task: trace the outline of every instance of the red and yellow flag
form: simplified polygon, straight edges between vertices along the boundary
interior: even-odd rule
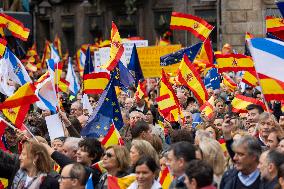
[[[160,185],[161,183],[162,189],[168,189],[170,185],[173,180],[173,176],[171,175],[169,170],[167,166],[164,170],[159,173],[159,180],[158,178]]]
[[[33,63],[28,61],[25,66],[26,69],[32,72],[36,72],[37,70],[37,66],[33,64]]]
[[[56,48],[58,52],[60,57],[62,57],[62,50],[61,45],[61,41],[57,34],[56,35],[54,41],[54,47]]]
[[[280,18],[272,16],[267,16],[266,19],[266,26],[267,32],[276,32],[284,30],[284,19],[282,18]]]
[[[283,100],[284,98],[284,82],[282,82],[276,79],[271,78],[262,74],[258,74],[260,80],[260,84],[262,89],[262,93],[264,94],[265,98],[267,101],[274,100]]]
[[[45,42],[45,47],[43,53],[41,62],[37,64],[37,66],[39,69],[42,68],[46,67],[46,60],[49,59],[50,59],[51,54],[50,43],[47,39]]]
[[[136,176],[135,174],[131,174],[124,177],[120,178],[114,176],[108,175],[107,177],[108,187],[106,188],[111,189],[126,189],[136,180]]]
[[[213,117],[214,109],[214,108],[208,101],[204,103],[200,108],[201,112],[205,112],[203,113],[208,117],[206,118],[210,119]]]
[[[97,162],[91,166],[93,169],[97,169],[97,170],[101,172],[99,173],[103,173],[102,174],[107,172],[107,170],[103,167],[102,163],[103,163],[101,159],[99,162]]]
[[[182,30],[186,30],[190,32],[198,38],[204,41],[206,40],[214,28],[213,26],[209,24],[204,20],[196,16],[193,16],[193,15],[176,12],[172,12],[171,18],[170,29]]]
[[[137,99],[141,100],[142,98],[147,96],[145,85],[143,82],[139,81],[135,95],[136,99]]]
[[[213,67],[214,61],[214,56],[211,42],[210,38],[207,38],[203,43],[203,44],[199,53],[195,59],[198,60],[200,60],[204,62],[207,66],[207,67],[209,66]]]
[[[108,73],[104,72],[98,72],[100,73],[96,73],[84,74],[83,79],[83,87],[84,85],[83,93],[88,94],[101,94],[106,87],[110,79],[110,75]]]
[[[14,18],[3,13],[0,13],[0,27],[5,28],[6,28],[10,31],[13,36],[18,38],[24,41],[28,41],[27,40],[29,36],[30,31],[29,29],[24,27],[23,23]]]
[[[265,104],[262,102],[254,98],[248,97],[241,95],[236,95],[232,101],[231,103],[232,107],[232,111],[236,113],[246,113],[247,111],[246,109],[248,105],[252,104],[256,104],[262,106],[264,110],[265,108],[266,110]]]
[[[242,82],[246,83],[246,84],[251,86],[254,87],[258,86],[258,80],[256,74],[256,72],[254,71],[245,71],[243,76],[242,78]]]
[[[113,145],[124,145],[124,142],[119,133],[117,129],[116,129],[114,124],[112,122],[112,124],[108,132],[101,142],[102,145],[106,148]]]
[[[252,58],[248,56],[241,54],[216,54],[215,57],[216,57],[216,61],[218,65],[218,72],[220,73],[230,71],[235,71],[233,72],[242,71],[249,71],[254,70],[254,64]]]
[[[6,49],[7,41],[4,39],[0,38],[0,57],[1,59],[4,54]]]
[[[197,99],[199,103],[200,104],[201,104],[205,103],[208,99],[208,94],[206,89],[205,88],[204,84],[201,79],[199,74],[197,72],[193,65],[193,64],[190,63],[190,61],[186,55],[184,55],[183,59],[181,62],[177,72],[178,80],[180,83],[186,86],[192,91],[194,95]]]
[[[162,68],[162,76],[160,84],[161,84],[160,91],[160,96],[156,98],[157,103],[158,105],[158,109],[163,118],[171,122],[178,121],[183,117],[178,99],[170,83],[169,82],[167,77],[166,74]]]
[[[118,30],[115,24],[112,21],[111,39],[110,56],[110,58],[106,64],[102,66],[104,68],[110,71],[111,71],[115,68],[119,61],[124,51],[124,48],[122,43],[121,40]]]
[[[232,78],[226,74],[223,74],[223,84],[228,87],[230,91],[235,91],[236,87],[237,89],[237,84],[232,80],[234,79],[230,79]]]
[[[6,189],[8,186],[8,179],[4,178],[0,178],[0,189]]]
[[[12,108],[24,105],[29,105],[39,100],[37,96],[35,94],[35,89],[36,89],[34,85],[28,82],[27,83],[20,87],[14,94],[9,97],[2,103],[0,103],[0,110]]]
[[[251,33],[247,32],[246,32],[245,36],[245,40],[248,40],[254,38],[254,37]]]

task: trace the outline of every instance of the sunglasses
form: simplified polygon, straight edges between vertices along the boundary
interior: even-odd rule
[[[107,156],[107,158],[112,158],[113,156],[111,153],[107,152],[103,154],[105,155],[103,156]]]

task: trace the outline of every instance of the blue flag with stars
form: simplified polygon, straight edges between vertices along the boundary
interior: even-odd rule
[[[82,136],[99,138],[101,136],[105,136],[107,133],[112,123],[112,121],[118,130],[119,130],[123,127],[123,122],[121,114],[120,109],[115,90],[113,78],[112,78],[109,83],[99,100],[96,108],[91,116],[87,122],[86,126],[82,129],[81,134]]]
[[[140,65],[139,58],[137,52],[136,46],[134,43],[134,47],[133,47],[131,56],[130,61],[127,67],[128,67],[128,69],[134,72],[135,80],[135,86],[139,86],[138,85],[139,80],[144,79],[143,73]]]
[[[135,80],[133,76],[130,72],[123,64],[120,60],[119,62],[114,70],[113,69],[112,76],[114,80],[114,85],[117,86],[121,87],[125,92],[129,87],[134,86],[135,82]]]
[[[182,49],[176,52],[162,56],[160,58],[160,65],[162,66],[166,66],[178,63],[182,60],[184,54],[186,54],[191,62],[193,62],[201,47],[203,43],[198,43],[190,47]]]
[[[89,46],[86,52],[86,57],[84,69],[84,74],[89,74],[94,72],[94,66],[92,60],[90,49],[90,48]]]
[[[204,83],[206,88],[208,88],[212,87],[213,90],[221,88],[220,87],[220,77],[218,73],[217,68],[213,68],[209,70],[204,79]]]

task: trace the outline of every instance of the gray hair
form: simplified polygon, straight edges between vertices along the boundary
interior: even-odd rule
[[[82,139],[82,138],[69,137],[67,138],[66,139],[64,143],[64,145],[66,145],[70,148],[75,151],[77,151],[79,147],[78,144]]]
[[[258,160],[262,152],[262,150],[261,146],[257,140],[257,139],[252,136],[248,135],[245,135],[235,141],[234,142],[232,146],[234,150],[240,146],[246,145],[245,146],[249,155],[252,155],[257,157],[257,161]]]

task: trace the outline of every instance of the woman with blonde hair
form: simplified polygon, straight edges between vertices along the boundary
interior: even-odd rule
[[[226,162],[224,154],[220,144],[219,143],[219,142],[213,139],[209,138],[202,138],[202,139],[199,143],[199,147],[201,150],[203,154],[203,160],[213,167],[214,175],[214,182],[219,186],[222,176],[225,170]]]
[[[129,153],[126,147],[124,146],[115,145],[107,147],[103,156],[102,163],[103,169],[104,167],[107,171],[106,173],[102,175],[100,179],[98,188],[100,189],[107,188],[107,175],[110,175],[118,177],[123,177],[127,175],[127,172],[129,168]]]
[[[52,166],[51,160],[46,149],[39,143],[31,139],[23,142],[23,148],[19,158],[17,154],[10,154],[1,150],[0,151],[0,177],[9,179],[9,188],[16,189],[24,189],[22,188],[31,189],[38,188],[55,189],[59,188],[59,184],[57,180],[51,176],[49,174],[51,170]]]
[[[131,145],[130,154],[130,162],[131,166],[134,166],[138,160],[140,158],[143,156],[148,156],[152,158],[156,161],[157,165],[159,165],[159,159],[158,155],[156,151],[150,143],[144,140],[133,140]]]

